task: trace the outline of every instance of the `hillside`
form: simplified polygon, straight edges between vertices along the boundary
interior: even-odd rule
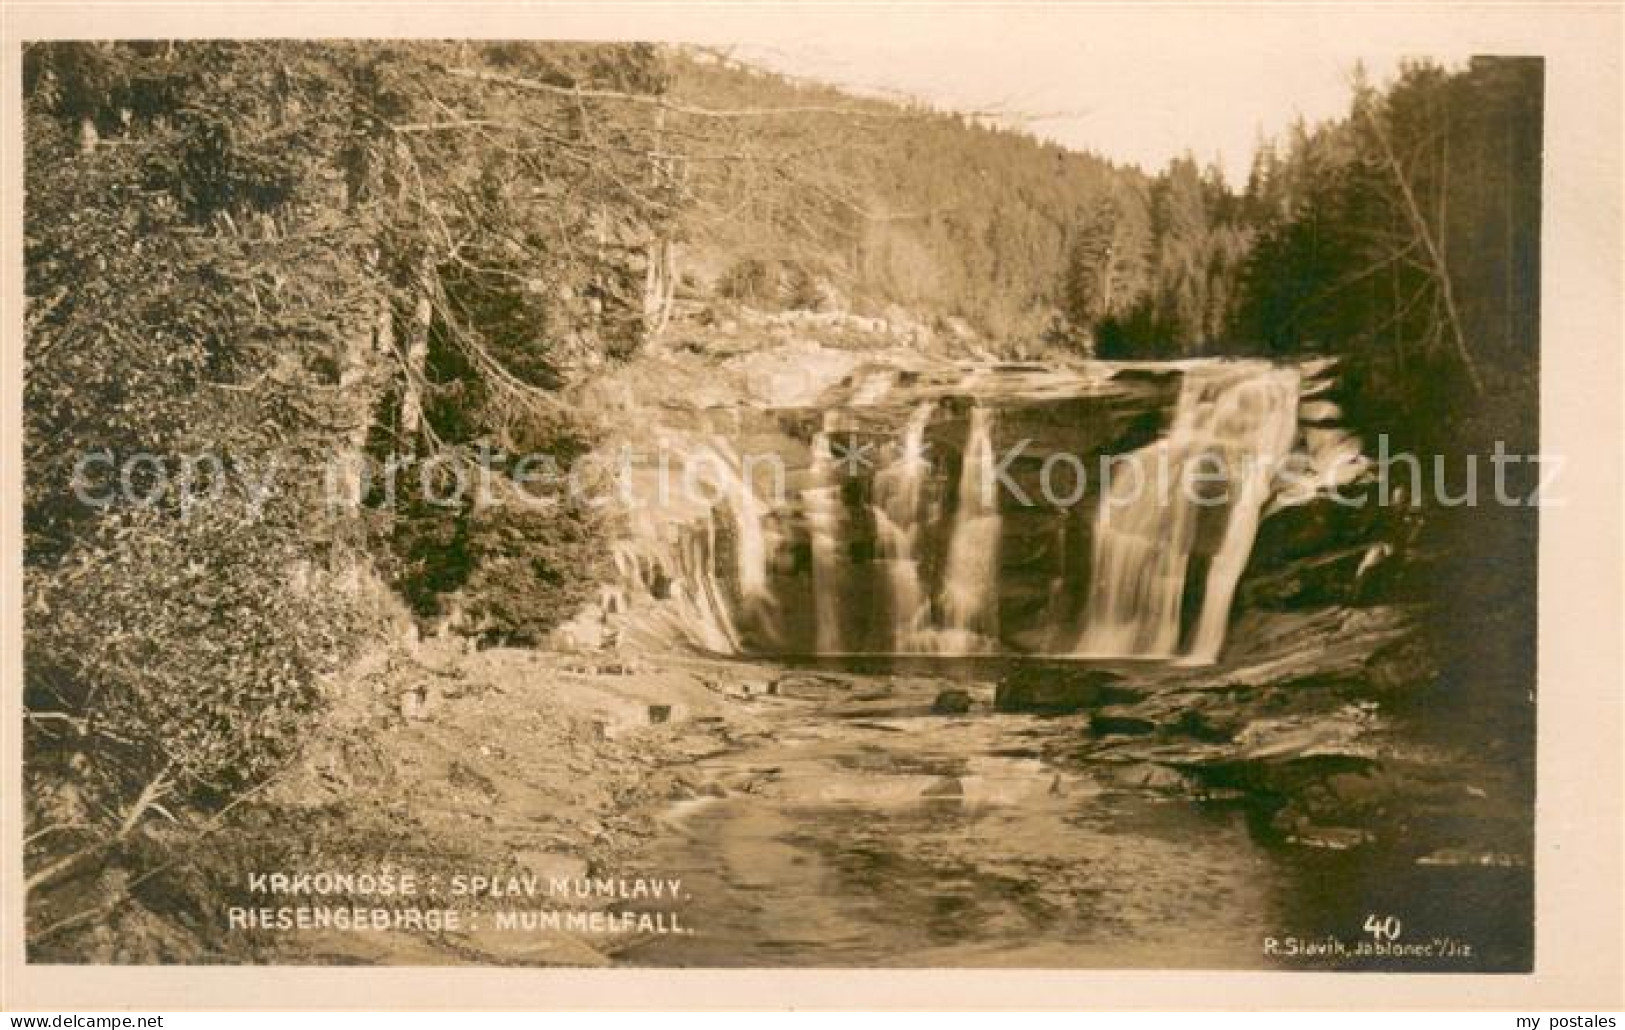
[[[968,116],[850,95],[823,84],[796,81],[695,52],[674,59],[672,92],[714,109],[788,109],[801,115],[734,120],[725,148],[748,159],[691,163],[686,184],[695,202],[683,224],[689,269],[697,281],[738,299],[784,306],[817,306],[831,290],[864,314],[878,314],[891,303],[928,317],[959,316],[992,340],[1031,343],[1064,326],[1064,274],[1084,230],[1097,211],[1118,206],[1140,211],[1146,206],[1151,182],[1145,174]]]

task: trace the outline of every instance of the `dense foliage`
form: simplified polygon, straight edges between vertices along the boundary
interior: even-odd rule
[[[1480,59],[1458,74],[1423,65],[1410,67],[1386,93],[1362,85],[1348,117],[1312,132],[1299,130],[1285,149],[1260,153],[1244,200],[1261,232],[1247,263],[1228,334],[1279,355],[1309,352],[1341,355],[1360,385],[1361,417],[1417,448],[1486,447],[1497,433],[1515,447],[1533,449],[1538,392],[1530,387],[1538,374],[1541,122],[1541,64],[1538,60]]]
[[[1410,65],[1385,89],[1358,81],[1349,115],[1313,129],[1299,125],[1285,141],[1261,148],[1245,191],[1230,196],[1216,183],[1198,191],[1193,168],[1176,164],[1157,182],[1164,198],[1185,197],[1182,208],[1220,213],[1222,245],[1212,246],[1212,233],[1155,231],[1158,277],[1147,302],[1123,318],[1109,317],[1096,326],[1100,351],[1122,357],[1262,353],[1276,358],[1336,357],[1343,414],[1373,451],[1420,456],[1420,483],[1398,464],[1391,482],[1405,489],[1381,500],[1406,510],[1394,524],[1406,527],[1396,545],[1416,599],[1436,602],[1435,644],[1470,716],[1501,720],[1500,730],[1529,718],[1534,653],[1537,508],[1496,501],[1491,460],[1498,447],[1517,457],[1538,454],[1542,64],[1538,59],[1480,58],[1456,72],[1425,64]],[[1540,466],[1522,457],[1505,467],[1507,495],[1522,502],[1535,491]],[[1443,504],[1442,497],[1462,498],[1471,484],[1477,491],[1474,503]],[[1167,276],[1167,269],[1186,267],[1194,274]],[[1207,251],[1184,246],[1205,237]],[[1212,288],[1201,292],[1203,268]]]
[[[374,570],[426,617],[460,611],[489,637],[535,639],[579,601],[601,543],[602,521],[570,506],[482,508],[474,494],[445,499],[413,464],[390,492],[377,473],[357,482],[341,471],[362,458],[466,467],[481,449],[543,451],[564,465],[589,447],[597,427],[559,402],[555,389],[583,369],[632,351],[646,334],[649,252],[671,212],[647,165],[664,64],[649,47],[245,43],[42,44],[27,48],[25,500],[30,886],[49,891],[131,852],[153,816],[191,824],[261,781],[290,755],[322,708],[321,678],[402,615]],[[59,894],[34,911],[39,936],[88,917],[53,907]],[[451,602],[470,584],[485,606]]]

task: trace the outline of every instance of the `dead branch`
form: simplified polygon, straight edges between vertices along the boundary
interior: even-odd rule
[[[531,79],[468,68],[449,68],[448,73],[459,77],[548,93],[566,98],[604,100],[637,104],[680,114],[704,118],[723,119],[821,115],[882,119],[910,117],[908,112],[892,112],[848,106],[815,105],[757,108],[713,109],[680,102],[659,95],[631,93],[613,90],[566,87]]]
[[[1446,322],[1454,348],[1475,394],[1482,395],[1484,388],[1482,378],[1467,346],[1442,246],[1421,209],[1405,169],[1399,162],[1385,129],[1368,104],[1361,104],[1360,108],[1382,150],[1385,167],[1390,173],[1403,205],[1403,209],[1418,243],[1422,246],[1429,262],[1428,273],[1436,280]]]

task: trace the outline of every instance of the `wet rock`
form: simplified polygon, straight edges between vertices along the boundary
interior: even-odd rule
[[[1256,571],[1268,571],[1280,568],[1294,559],[1308,558],[1351,549],[1361,551],[1373,540],[1379,529],[1375,499],[1350,491],[1352,497],[1363,503],[1340,503],[1328,496],[1316,497],[1306,502],[1281,508],[1268,514],[1259,527],[1249,567]]]
[[[964,785],[958,777],[948,776],[939,779],[930,784],[922,791],[920,796],[924,798],[961,798],[965,795]]]
[[[804,339],[790,339],[775,346],[759,347],[727,360],[724,367],[741,377],[750,396],[767,408],[795,408],[813,404],[821,393],[851,372],[861,359],[861,353],[828,348],[815,341]]]
[[[1113,382],[1125,384],[1146,383],[1165,386],[1178,383],[1183,374],[1179,369],[1170,367],[1166,368],[1152,365],[1131,365],[1114,370],[1112,374]]]
[[[1327,778],[1322,787],[1328,803],[1338,809],[1363,813],[1377,810],[1392,790],[1391,785],[1373,769],[1366,769],[1358,772],[1334,773]]]
[[[1188,709],[1180,714],[1173,722],[1164,727],[1165,732],[1171,735],[1186,737],[1205,743],[1225,743],[1233,740],[1240,727],[1232,723],[1227,723],[1212,714],[1193,709]]]
[[[1375,842],[1382,827],[1385,834],[1394,830],[1391,821],[1383,818],[1389,788],[1373,777],[1379,767],[1369,759],[1358,755],[1312,754],[1287,758],[1279,756],[1238,761],[1219,759],[1179,766],[1208,793],[1242,798],[1270,813],[1269,830],[1285,844],[1329,850],[1345,850]]]
[[[956,688],[941,691],[936,697],[932,706],[932,713],[942,715],[961,715],[969,712],[972,705],[972,699],[968,691]]]
[[[1521,868],[1528,864],[1527,859],[1519,855],[1501,852],[1480,852],[1459,848],[1442,848],[1417,858],[1416,864],[1426,866],[1444,866],[1451,867],[1474,866],[1512,868]]]
[[[1299,825],[1284,835],[1286,843],[1302,847],[1310,847],[1327,850],[1347,850],[1372,843],[1375,839],[1374,835],[1366,830],[1348,827],[1325,827],[1310,825]]]
[[[1108,714],[1097,712],[1090,718],[1090,731],[1097,736],[1117,735],[1138,736],[1152,734],[1157,728],[1157,724],[1149,720],[1123,715]]]
[[[1268,573],[1248,580],[1239,588],[1241,603],[1249,608],[1282,608],[1296,606],[1341,604],[1355,601],[1360,581],[1359,573],[1369,548],[1362,546],[1304,558],[1291,559]]]
[[[1359,681],[1366,676],[1368,663],[1390,645],[1418,635],[1414,611],[1402,606],[1328,607],[1304,612],[1246,612],[1233,625],[1224,676],[1230,687],[1259,686],[1286,687],[1314,681]]]
[[[1190,780],[1175,769],[1149,762],[1130,762],[1103,765],[1098,774],[1100,779],[1116,787],[1138,788],[1166,792],[1185,792],[1191,788]]]
[[[1364,680],[1375,692],[1384,693],[1432,683],[1438,676],[1438,663],[1431,650],[1420,637],[1405,637],[1383,646],[1374,651],[1365,665]]]
[[[997,685],[994,702],[995,709],[1002,712],[1023,712],[1041,714],[1063,714],[1106,705],[1138,701],[1140,694],[1121,685],[1121,676],[1104,670],[1060,668],[1037,665],[1020,667],[1010,672]]]
[[[816,674],[800,673],[791,673],[779,677],[771,683],[771,693],[781,696],[815,699],[825,697],[835,691],[849,689],[850,685],[847,681],[834,677]]]

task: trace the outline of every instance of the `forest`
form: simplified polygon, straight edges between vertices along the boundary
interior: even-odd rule
[[[402,609],[424,624],[446,617],[447,597],[472,598],[505,643],[534,644],[592,592],[615,526],[584,506],[489,510],[411,495],[387,505],[364,480],[348,485],[357,503],[334,510],[318,479],[291,476],[252,518],[230,505],[190,506],[169,465],[140,467],[131,483],[145,504],[102,508],[82,503],[85,454],[108,455],[95,488],[129,455],[218,454],[204,485],[246,492],[273,462],[395,455],[462,461],[480,446],[581,456],[606,432],[600,412],[568,402],[570,388],[622,364],[667,330],[683,300],[768,310],[893,311],[969,325],[991,355],[1154,359],[1224,355],[1338,357],[1350,422],[1418,453],[1535,452],[1538,442],[1541,62],[1486,58],[1454,71],[1418,62],[1386,86],[1357,81],[1348,115],[1265,144],[1243,189],[1188,157],[1151,171],[1068,150],[979,116],[869,98],[757,71],[704,51],[631,44],[43,43],[25,48],[25,539],[28,888],[39,892],[113,875],[105,906],[161,884],[176,851],[214,828],[292,757],[325,708],[324,684],[370,641],[398,632]],[[1414,547],[1416,591],[1476,595],[1506,633],[1458,659],[1515,690],[1532,664],[1534,515],[1426,510]],[[62,904],[30,927],[31,941],[90,927],[106,912]]]

